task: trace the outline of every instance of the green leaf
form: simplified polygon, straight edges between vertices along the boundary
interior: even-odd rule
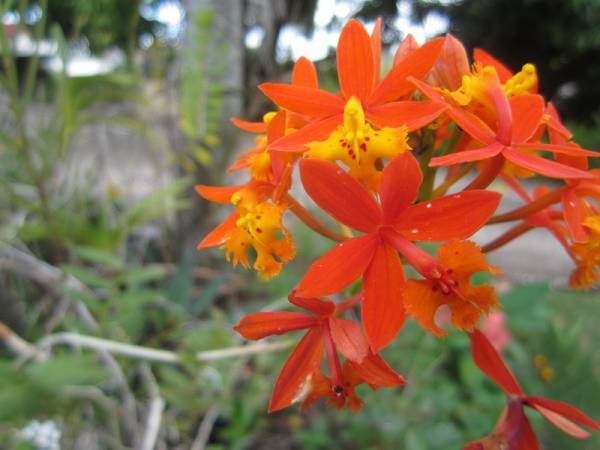
[[[141,201],[136,205],[126,211],[121,219],[121,227],[127,230],[135,226],[138,226],[156,219],[169,213],[189,206],[189,200],[184,200],[176,198],[191,186],[191,180],[188,178],[182,178],[155,192]]]
[[[81,355],[66,355],[56,355],[46,362],[27,366],[25,370],[26,375],[38,386],[45,390],[52,392],[61,387],[69,385],[96,385],[107,379],[107,372],[98,362],[95,356],[87,354]]]
[[[96,287],[101,288],[110,289],[114,286],[114,282],[112,279],[102,275],[93,270],[73,265],[62,265],[61,267],[64,272],[73,276],[78,279],[83,283],[92,287]]]
[[[123,261],[119,256],[112,252],[106,250],[88,246],[77,246],[73,248],[73,252],[83,260],[87,262],[96,264],[102,266],[106,266],[112,269],[118,269],[123,267]]]
[[[147,283],[162,280],[167,276],[167,268],[161,264],[150,264],[145,266],[124,272],[120,277],[123,282],[130,286],[138,286]]]

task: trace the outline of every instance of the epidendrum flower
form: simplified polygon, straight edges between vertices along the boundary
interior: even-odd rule
[[[503,413],[493,433],[485,438],[467,445],[462,450],[490,450],[494,449],[529,450],[539,450],[539,444],[528,419],[524,412],[524,406],[535,410],[556,427],[575,438],[584,439],[590,436],[589,432],[582,428],[578,424],[600,431],[600,425],[578,409],[564,402],[525,394],[512,373],[489,341],[482,332],[476,330],[471,334],[472,353],[473,359],[481,371],[485,374],[507,394],[507,407]]]
[[[498,193],[476,190],[411,205],[416,200],[422,180],[422,174],[416,159],[408,152],[395,157],[383,170],[378,204],[360,184],[337,166],[327,161],[305,159],[300,162],[300,171],[303,184],[308,194],[320,207],[342,223],[365,234],[342,242],[313,263],[298,287],[298,295],[311,297],[337,293],[362,275],[364,295],[362,307],[362,321],[372,349],[376,352],[387,345],[395,337],[405,320],[405,283],[401,261],[398,252],[430,283],[431,289],[437,288],[457,312],[460,308],[457,303],[472,304],[469,293],[465,292],[467,273],[460,271],[458,278],[445,263],[453,261],[452,255],[439,262],[411,241],[446,241],[467,238],[481,227],[496,209],[500,199]],[[423,301],[439,301],[437,296]],[[469,320],[467,328],[473,326]]]
[[[435,119],[446,107],[437,102],[421,101],[399,101],[410,95],[416,88],[405,79],[410,75],[419,78],[424,77],[431,68],[439,54],[443,39],[434,39],[409,54],[404,60],[393,66],[384,78],[380,80],[380,20],[377,24],[371,37],[361,23],[351,19],[341,32],[337,48],[337,71],[341,93],[335,95],[319,88],[278,83],[266,83],[259,86],[265,95],[282,108],[302,116],[309,122],[297,131],[274,142],[270,147],[277,150],[302,151],[305,143],[325,140],[336,130],[344,135],[345,143],[353,150],[357,148],[374,160],[378,151],[384,150],[386,155],[392,150],[371,143],[366,138],[373,137],[362,119],[372,126],[382,129],[388,127],[394,128],[405,127],[409,131],[418,129]]]
[[[311,313],[287,312],[256,312],[245,317],[233,328],[247,339],[255,340],[274,335],[279,335],[306,328],[307,332],[290,356],[282,369],[274,387],[269,408],[269,413],[285,408],[298,401],[303,401],[303,409],[307,408],[315,401],[321,398],[328,398],[331,404],[338,408],[346,406],[354,410],[360,409],[362,402],[355,393],[355,386],[366,382],[372,389],[399,386],[405,383],[404,379],[386,364],[381,357],[371,352],[359,324],[354,321],[337,317],[360,300],[359,296],[337,303],[317,298],[304,298],[292,292],[288,298],[291,303]],[[330,376],[323,375],[320,366],[325,353]],[[347,359],[341,367],[338,357],[338,351]]]
[[[245,267],[249,266],[248,252],[252,248],[256,256],[253,267],[264,277],[274,276],[281,270],[282,264],[294,257],[295,250],[290,233],[283,224],[283,215],[288,205],[281,197],[291,184],[291,170],[293,162],[289,155],[273,154],[265,148],[259,147],[243,155],[234,165],[234,169],[248,167],[253,178],[244,185],[221,187],[200,185],[195,187],[200,195],[209,200],[223,204],[232,203],[236,209],[227,219],[208,234],[198,245],[199,249],[217,246],[224,247],[227,259],[232,261],[234,266],[239,263]],[[268,120],[266,143],[278,138],[286,132],[286,112],[279,112]]]
[[[483,69],[485,80],[485,93],[496,111],[497,126],[495,131],[476,115],[468,111],[447,102],[445,98],[426,84],[416,79],[411,79],[419,89],[431,99],[444,103],[449,106],[445,113],[476,141],[482,143],[484,147],[456,152],[449,155],[436,157],[431,160],[430,166],[444,166],[476,161],[487,160],[485,170],[489,175],[489,181],[493,180],[507,160],[519,167],[553,178],[595,178],[593,174],[579,169],[542,158],[531,153],[534,149],[576,156],[597,156],[596,152],[589,151],[565,144],[548,144],[531,141],[542,122],[545,111],[544,99],[538,95],[521,95],[508,98],[501,86],[496,71],[491,65]]]
[[[254,312],[241,319],[235,329],[250,341],[301,330],[306,332],[288,358],[275,383],[268,411],[273,412],[300,401],[302,411],[323,398],[334,407],[359,410],[363,403],[356,391],[363,383],[374,389],[404,385],[405,381],[378,353],[394,339],[409,313],[425,330],[439,337],[444,334],[439,321],[444,312],[454,327],[471,333],[473,358],[480,369],[507,393],[507,405],[491,435],[464,447],[469,450],[537,450],[538,443],[524,410],[531,407],[565,432],[581,439],[589,434],[579,424],[598,430],[598,424],[571,405],[525,394],[486,337],[475,328],[481,317],[488,315],[483,327],[489,331],[500,351],[510,337],[497,311],[500,307],[493,287],[473,281],[475,274],[499,275],[501,271],[487,262],[484,255],[535,227],[547,228],[559,241],[577,265],[570,282],[574,287],[589,287],[600,278],[600,172],[589,169],[588,158],[598,155],[575,144],[552,104],[537,95],[538,78],[534,65],[526,64],[515,74],[484,50],[474,50],[472,67],[462,42],[450,35],[419,45],[410,35],[400,44],[388,73],[381,77],[381,20],[377,20],[371,36],[359,22],[353,19],[342,29],[336,53],[339,92],[331,93],[320,88],[315,66],[304,57],[295,62],[290,83],[264,83],[259,88],[280,109],[265,114],[259,123],[232,118],[234,126],[257,135],[254,147],[240,156],[227,171],[247,171],[250,181],[232,187],[197,186],[198,193],[208,200],[235,206],[234,212],[203,239],[198,248],[224,247],[227,259],[247,267],[252,265],[263,278],[276,275],[295,253],[291,235],[283,223],[283,214],[290,209],[306,226],[339,243],[312,263],[288,301],[306,312]],[[345,227],[343,234],[328,228],[292,197],[290,190],[296,165],[305,191],[316,204]],[[484,189],[500,177],[526,202],[524,206],[492,217],[502,196]],[[516,221],[516,225],[482,248],[467,239],[484,225]],[[551,189],[540,185],[531,197],[516,179],[535,173],[563,180],[566,185]],[[340,303],[320,298],[338,294],[361,278],[360,293]],[[480,174],[461,191],[443,196],[475,167]],[[449,166],[444,181],[436,187],[435,167]],[[352,307],[361,305],[361,321],[343,317]],[[435,255],[426,252],[417,242],[437,243]],[[405,280],[404,263],[415,269],[417,278]],[[541,157],[540,152],[551,152],[552,160]]]

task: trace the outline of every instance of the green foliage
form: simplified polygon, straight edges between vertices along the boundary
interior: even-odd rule
[[[219,82],[225,70],[225,66],[219,63],[215,55],[220,53],[219,48],[214,48],[214,44],[218,39],[211,35],[218,32],[218,28],[214,26],[214,14],[212,10],[207,8],[198,8],[192,15],[189,24],[188,41],[182,66],[180,90],[180,126],[187,140],[190,155],[199,163],[206,166],[210,165],[212,161],[211,149],[219,145],[218,131],[221,125],[223,84]]]

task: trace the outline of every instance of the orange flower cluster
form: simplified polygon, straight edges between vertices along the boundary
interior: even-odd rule
[[[210,201],[233,205],[233,213],[202,240],[198,248],[220,246],[234,265],[252,266],[263,277],[274,277],[295,254],[295,245],[282,217],[289,211],[317,232],[338,243],[313,263],[289,297],[290,303],[308,312],[257,312],[244,317],[234,329],[251,341],[296,330],[307,331],[285,364],[275,384],[269,410],[275,411],[300,401],[304,409],[323,397],[336,407],[357,410],[363,405],[354,388],[362,382],[373,388],[401,386],[406,381],[389,366],[378,353],[397,337],[408,315],[437,337],[445,334],[436,315],[442,307],[450,312],[450,324],[473,335],[475,362],[506,390],[510,401],[508,417],[524,406],[533,407],[554,423],[575,420],[596,429],[598,425],[573,407],[557,406],[552,401],[525,396],[476,328],[480,317],[500,307],[493,286],[471,282],[475,273],[501,274],[485,260],[485,254],[536,227],[547,228],[559,241],[576,263],[571,282],[574,287],[587,288],[600,278],[600,173],[588,169],[588,158],[599,154],[575,145],[553,106],[536,93],[538,82],[535,67],[528,63],[516,74],[482,50],[475,50],[472,65],[462,44],[450,34],[419,46],[410,36],[401,44],[386,75],[381,76],[381,21],[377,22],[371,35],[358,21],[352,20],[342,30],[337,49],[337,69],[340,91],[334,94],[320,88],[315,66],[303,57],[296,62],[290,83],[265,83],[258,87],[279,108],[257,123],[232,119],[237,127],[256,134],[256,146],[230,166],[229,171],[246,170],[250,178],[246,184],[226,187],[197,186],[199,194]],[[337,230],[325,226],[291,195],[292,181],[297,167],[306,194],[341,227]],[[502,195],[488,188],[494,180],[502,180],[522,197],[524,206],[493,217]],[[482,249],[468,238],[485,225],[516,220],[517,225]],[[532,199],[518,181],[535,174],[557,179],[563,185],[537,189]],[[524,448],[534,448],[528,421],[520,411],[519,420],[504,419],[518,428]],[[359,294],[342,301],[327,300],[320,297],[343,294],[350,285],[360,289]],[[436,257],[425,251],[418,242],[439,243]],[[343,317],[347,311],[360,307],[361,322]],[[445,166],[445,178],[435,186],[436,169]],[[475,174],[462,190],[454,186],[468,174]],[[419,277],[406,280],[405,265],[411,266]]]

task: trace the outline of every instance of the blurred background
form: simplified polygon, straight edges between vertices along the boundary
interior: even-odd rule
[[[303,415],[295,408],[269,416],[266,412],[271,386],[289,350],[277,348],[250,355],[241,350],[234,357],[206,351],[243,345],[231,328],[246,312],[287,308],[286,297],[310,261],[331,244],[291,220],[299,256],[269,283],[258,281],[252,272],[230,268],[219,250],[196,252],[196,243],[229,212],[196,197],[193,185],[231,183],[223,170],[239,152],[253,146],[253,137],[239,132],[227,121],[231,115],[257,121],[271,107],[255,86],[263,81],[288,81],[294,59],[304,55],[317,63],[321,85],[336,91],[334,48],[342,25],[353,16],[370,26],[381,16],[387,67],[398,42],[411,32],[419,42],[447,32],[455,34],[469,50],[481,46],[517,71],[527,61],[537,65],[542,93],[554,102],[581,145],[600,149],[600,0],[335,1],[331,0],[6,0],[0,1],[0,317],[0,449],[38,450],[87,449],[454,449],[491,431],[504,403],[503,394],[480,373],[471,361],[467,336],[456,332],[439,341],[410,322],[384,355],[411,383],[404,388],[382,392],[358,391],[367,404],[359,415],[318,405]],[[599,292],[575,293],[566,288],[571,262],[543,231],[522,238],[491,257],[507,274],[498,284],[505,312],[485,325],[500,336],[505,357],[529,393],[569,402],[600,418]],[[535,416],[531,419],[545,449],[598,449],[600,438],[574,442]]]

